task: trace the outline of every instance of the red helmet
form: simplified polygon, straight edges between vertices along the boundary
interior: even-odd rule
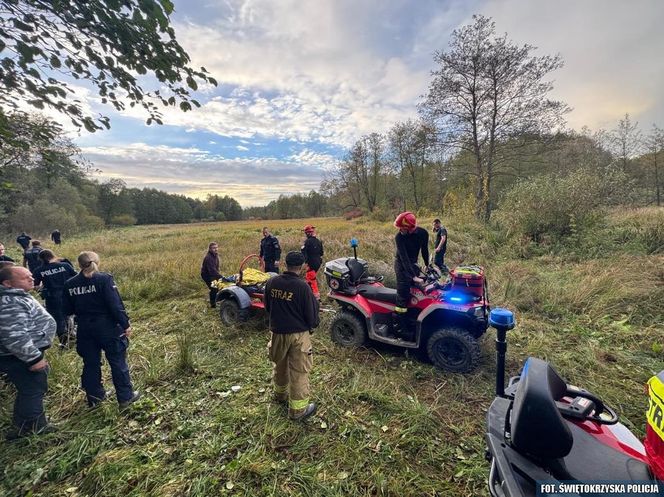
[[[306,225],[303,229],[304,233],[307,234],[313,234],[315,229],[315,226],[311,225]]]
[[[404,228],[408,230],[411,234],[415,229],[417,225],[416,216],[411,212],[407,211],[398,215],[394,222],[394,226],[400,229]]]

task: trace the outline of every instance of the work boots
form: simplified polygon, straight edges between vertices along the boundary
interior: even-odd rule
[[[297,421],[301,421],[309,417],[315,413],[317,409],[316,404],[312,402],[308,404],[308,406],[303,409],[295,410],[289,408],[289,419]]]

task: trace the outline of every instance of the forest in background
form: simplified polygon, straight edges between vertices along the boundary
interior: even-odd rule
[[[28,232],[39,237],[56,228],[66,235],[114,226],[250,219],[284,219],[331,216],[357,217],[364,215],[383,222],[404,209],[437,216],[468,215],[486,223],[499,223],[507,233],[538,243],[562,236],[570,236],[602,219],[604,209],[618,205],[631,207],[662,206],[664,131],[656,125],[645,131],[626,114],[610,129],[576,131],[565,128],[566,103],[549,99],[553,84],[546,79],[564,63],[559,56],[534,56],[532,45],[517,46],[504,35],[498,35],[490,18],[475,15],[473,23],[454,31],[447,50],[433,53],[436,66],[427,92],[418,106],[419,118],[394,123],[386,133],[373,132],[358,138],[326,173],[319,190],[279,197],[265,206],[244,208],[228,195],[211,194],[203,200],[147,188],[131,188],[119,177],[102,182],[92,178],[95,165],[87,161],[58,124],[39,114],[27,114],[16,108],[0,105],[0,233]]]

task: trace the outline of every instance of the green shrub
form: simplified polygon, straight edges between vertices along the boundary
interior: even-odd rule
[[[131,226],[136,224],[137,220],[133,215],[127,214],[115,216],[111,219],[111,225],[122,226]]]
[[[546,175],[518,182],[503,198],[499,205],[495,218],[507,231],[510,236],[525,237],[538,243],[563,237],[579,238],[579,231],[587,229],[603,217],[603,207],[610,205],[626,194],[628,182],[624,174],[618,171],[607,171],[600,175],[587,171],[580,170],[565,176]]]

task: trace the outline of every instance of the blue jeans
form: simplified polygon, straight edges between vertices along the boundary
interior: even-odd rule
[[[12,384],[16,387],[17,393],[13,413],[13,423],[22,435],[33,431],[37,431],[45,426],[47,422],[43,403],[43,399],[47,391],[47,382],[48,368],[37,371],[30,371],[27,364],[13,356],[0,356],[0,371],[6,374]]]
[[[133,388],[130,377],[129,369],[126,359],[126,352],[128,345],[128,339],[123,335],[123,330],[109,319],[101,317],[89,319],[79,319],[76,346],[77,352],[83,360],[83,369],[81,377],[81,384],[86,393],[88,405],[93,406],[106,398],[105,390],[102,384],[101,365],[101,353],[103,350],[109,364],[118,402],[125,402],[131,399],[133,395]]]

